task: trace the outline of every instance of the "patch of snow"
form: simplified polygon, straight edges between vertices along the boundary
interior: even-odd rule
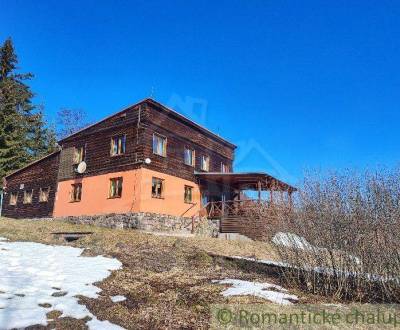
[[[69,317],[80,319],[87,317],[92,319],[86,323],[89,329],[123,329],[107,321],[100,321],[83,305],[79,305],[77,295],[81,295],[90,298],[97,298],[101,289],[92,284],[101,281],[109,276],[112,270],[119,269],[122,265],[118,260],[101,256],[91,257],[81,257],[82,249],[66,246],[53,246],[30,242],[7,242],[0,240],[0,329],[23,328],[34,325],[41,325],[46,326],[48,322],[46,314],[54,309],[62,312],[61,317]],[[38,304],[50,304],[50,307],[42,307]],[[56,292],[63,292],[67,294],[60,296]]]
[[[126,300],[126,297],[121,295],[117,295],[115,296],[111,296],[110,298],[114,303],[121,302]]]
[[[287,293],[288,291],[280,286],[268,283],[259,283],[253,282],[234,279],[227,279],[223,280],[217,280],[213,281],[214,283],[225,284],[229,284],[234,285],[222,292],[223,297],[224,296],[251,295],[259,297],[270,301],[277,304],[286,305],[292,304],[291,300],[297,301],[298,297]],[[274,290],[267,290],[272,289]]]
[[[292,248],[304,250],[313,250],[314,248],[305,238],[292,233],[277,232],[272,239],[272,242],[277,245],[281,245],[290,248]]]
[[[305,238],[292,233],[277,232],[272,239],[272,242],[276,245],[286,246],[284,247],[311,251],[329,251],[325,248],[321,248],[314,246],[308,242]],[[346,256],[356,264],[361,264],[361,260],[357,257],[349,254]],[[336,251],[339,252],[341,251]]]

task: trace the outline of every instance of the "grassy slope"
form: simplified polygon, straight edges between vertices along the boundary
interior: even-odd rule
[[[266,302],[254,297],[232,297],[227,300],[219,294],[224,287],[210,283],[214,279],[233,278],[274,282],[279,284],[279,280],[270,278],[260,269],[250,269],[241,262],[229,261],[220,256],[253,256],[264,259],[276,259],[272,247],[266,243],[256,242],[227,241],[208,238],[183,238],[156,236],[132,230],[114,230],[89,226],[76,225],[60,222],[0,219],[0,236],[19,241],[32,241],[51,244],[67,244],[62,240],[55,239],[51,233],[55,231],[93,231],[93,235],[68,244],[74,246],[86,248],[84,254],[95,255],[101,254],[118,258],[123,264],[123,269],[115,272],[99,285],[103,290],[99,299],[82,298],[81,300],[99,319],[105,319],[129,329],[170,328],[207,328],[209,319],[209,305],[213,303],[240,302]],[[83,323],[73,320],[58,320],[56,324],[57,328],[78,328]],[[127,301],[115,304],[109,299],[109,295],[126,295]],[[302,296],[302,302],[310,302],[314,298]],[[296,295],[300,293],[292,290]]]

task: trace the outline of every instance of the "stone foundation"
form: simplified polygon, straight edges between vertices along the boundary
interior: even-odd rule
[[[111,214],[87,216],[74,216],[59,218],[55,219],[77,224],[82,224],[93,225],[110,228],[131,229],[137,229],[149,231],[192,231],[192,219],[190,218],[173,216],[169,215],[149,213],[126,213],[124,214]]]
[[[64,221],[75,224],[93,225],[102,227],[120,229],[137,229],[146,231],[161,232],[175,232],[192,233],[192,218],[174,216],[162,214],[148,213],[126,213],[122,214],[110,214],[87,216],[74,216],[55,218],[47,218],[29,219],[34,220]],[[201,218],[195,217],[195,229],[194,234],[199,236],[214,237],[218,236],[219,226],[219,222],[210,220],[206,218]]]

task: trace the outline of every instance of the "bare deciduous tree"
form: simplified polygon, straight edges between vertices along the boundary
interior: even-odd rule
[[[59,128],[57,131],[57,137],[60,139],[64,138],[90,125],[90,124],[87,120],[87,114],[83,109],[79,109],[61,108],[57,113],[57,124]]]

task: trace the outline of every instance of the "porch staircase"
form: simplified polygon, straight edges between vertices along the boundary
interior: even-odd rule
[[[233,215],[235,216],[223,216],[219,219],[220,223],[220,233],[241,233],[241,216],[237,216]]]

